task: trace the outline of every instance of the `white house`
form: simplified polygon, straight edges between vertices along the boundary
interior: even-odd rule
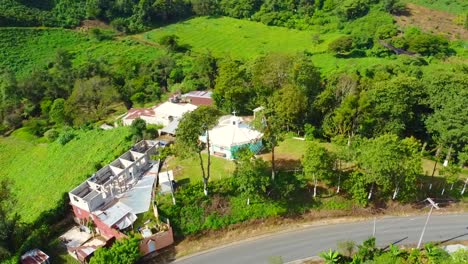
[[[155,124],[164,126],[168,126],[172,122],[176,120],[180,120],[184,113],[193,111],[198,107],[192,104],[186,103],[182,104],[169,102],[165,102],[159,105],[149,108],[134,108],[130,109],[126,115],[122,119],[124,125],[130,125],[134,120],[139,118],[145,120],[147,124]]]
[[[223,157],[230,160],[235,159],[235,154],[241,147],[247,147],[256,154],[263,148],[261,137],[262,138],[263,134],[256,130],[252,129],[249,125],[244,122],[242,118],[235,116],[224,116],[220,118],[218,125],[208,132],[210,141],[210,153]],[[204,135],[199,137],[202,142],[206,143],[206,135]]]

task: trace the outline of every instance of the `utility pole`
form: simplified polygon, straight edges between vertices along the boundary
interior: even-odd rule
[[[375,237],[376,231],[376,217],[374,217],[373,233],[373,235],[371,236]]]
[[[431,204],[431,208],[429,212],[424,226],[418,243],[417,248],[419,249],[421,245],[424,234],[428,223],[434,207],[435,208],[438,210],[440,209],[438,205],[430,198],[426,198],[426,201],[429,201]]]

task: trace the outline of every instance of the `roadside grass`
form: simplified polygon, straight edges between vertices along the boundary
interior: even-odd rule
[[[194,156],[184,159],[171,157],[168,161],[168,166],[169,170],[173,170],[175,179],[177,180],[180,185],[191,184],[203,181],[202,180],[202,174],[201,170],[198,156]],[[211,158],[211,176],[210,181],[214,181],[226,178],[231,177],[235,169],[235,165],[233,161],[231,161],[212,155]],[[206,167],[207,154],[203,152],[202,156],[205,163],[205,171]],[[166,171],[166,167],[164,165],[160,171]]]
[[[454,14],[466,14],[467,11],[468,13],[468,2],[464,0],[452,0],[448,1],[436,0],[404,0],[401,2],[408,3],[412,3],[430,8],[431,9],[448,12]]]
[[[99,41],[95,39],[85,32],[79,32],[67,29],[51,28],[0,28],[0,68],[5,68],[17,73],[18,77],[24,77],[30,73],[34,68],[40,68],[44,67],[53,60],[57,50],[61,49],[69,51],[73,54],[76,67],[91,59],[100,60],[106,59],[111,64],[125,63],[127,61],[148,62],[160,56],[164,51],[156,47],[142,44],[129,37],[118,38]]]
[[[179,37],[180,44],[189,44],[195,52],[204,52],[209,51],[218,57],[230,56],[236,59],[249,59],[268,52],[294,53],[299,52],[306,51],[314,53],[325,52],[328,48],[329,43],[343,34],[335,33],[319,34],[322,42],[318,44],[313,44],[312,37],[318,32],[310,31],[302,31],[280,27],[267,26],[262,23],[225,17],[198,17],[157,29],[144,34],[144,39],[157,43],[164,36],[173,34]]]
[[[0,178],[10,178],[13,182],[13,191],[18,201],[16,210],[25,222],[33,222],[42,212],[54,208],[63,195],[75,187],[99,168],[124,152],[131,144],[127,141],[128,128],[123,127],[107,131],[98,130],[78,131],[76,138],[63,146],[57,142],[49,143],[39,143],[40,139],[35,141],[25,136],[25,131],[21,130],[6,138],[0,138]],[[19,133],[22,137],[16,137]]]

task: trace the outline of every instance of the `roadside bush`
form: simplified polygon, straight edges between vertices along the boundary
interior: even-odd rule
[[[176,235],[183,236],[199,233],[204,230],[214,230],[226,227],[230,225],[253,219],[259,219],[283,215],[287,212],[288,208],[278,202],[267,199],[257,199],[247,205],[245,196],[241,195],[234,195],[237,189],[233,180],[229,178],[211,183],[210,196],[206,196],[202,193],[203,187],[201,182],[182,187],[176,192],[176,199],[177,203],[174,207],[169,201],[164,202],[165,196],[157,198],[160,202],[158,207],[162,216],[170,219]]]

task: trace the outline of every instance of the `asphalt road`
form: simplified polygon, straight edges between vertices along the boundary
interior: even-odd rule
[[[272,256],[282,256],[284,263],[317,255],[321,252],[336,247],[337,241],[348,240],[353,240],[359,243],[371,236],[373,231],[373,220],[370,221],[311,227],[295,231],[284,233],[247,241],[217,249],[211,250],[191,257],[175,260],[176,264],[209,264],[214,263],[231,264],[268,263],[268,258]],[[376,220],[376,238],[378,246],[385,246],[392,243],[403,244],[417,243],[427,216],[415,216],[411,217],[387,217]],[[468,213],[463,214],[443,215],[432,215],[422,242],[453,240],[468,240]]]

